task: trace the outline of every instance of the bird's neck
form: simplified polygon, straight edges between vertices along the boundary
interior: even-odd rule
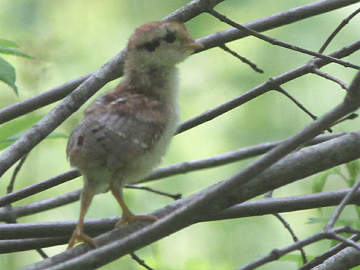
[[[124,82],[130,86],[131,88],[136,89],[146,95],[156,96],[160,99],[167,102],[176,102],[178,85],[177,78],[177,70],[175,66],[171,66],[148,65],[141,63],[135,65],[130,62],[125,64]]]

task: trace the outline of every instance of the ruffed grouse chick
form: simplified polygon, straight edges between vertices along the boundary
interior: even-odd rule
[[[121,83],[113,90],[97,98],[94,103],[87,108],[84,118],[71,134],[67,147],[67,152],[71,165],[79,169],[83,175],[84,185],[81,197],[81,205],[79,221],[68,244],[69,249],[78,241],[85,242],[95,247],[94,241],[84,233],[83,228],[84,218],[94,195],[98,193],[110,190],[122,208],[123,214],[121,219],[115,227],[138,220],[146,220],[155,221],[157,217],[146,215],[134,215],[125,204],[122,192],[123,185],[137,181],[148,175],[151,171],[161,160],[167,149],[178,123],[177,87],[177,72],[175,65],[183,60],[196,50],[202,48],[201,44],[195,42],[190,36],[182,24],[175,22],[152,22],[139,27],[129,39],[124,68],[124,77]]]

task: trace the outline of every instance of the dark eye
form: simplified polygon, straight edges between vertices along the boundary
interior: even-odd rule
[[[161,43],[157,40],[154,41],[145,43],[144,46],[145,49],[150,52],[155,51],[156,47],[158,47],[160,44]]]
[[[173,33],[168,32],[164,39],[164,40],[169,43],[173,43],[176,39],[175,34]]]

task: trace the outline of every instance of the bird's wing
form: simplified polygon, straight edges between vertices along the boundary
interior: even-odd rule
[[[121,104],[115,102],[105,103],[101,101],[95,102],[87,111],[83,120],[74,130],[69,139],[67,149],[67,154],[72,165],[80,168],[105,166],[112,170],[125,166],[129,163],[134,162],[138,157],[151,150],[162,135],[166,123],[163,116],[160,120],[158,115],[163,115],[161,106],[158,103],[156,107],[148,102],[140,102],[133,99],[131,99]]]

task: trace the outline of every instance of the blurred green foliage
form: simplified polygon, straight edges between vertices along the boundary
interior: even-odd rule
[[[15,83],[16,79],[15,68],[8,62],[4,59],[5,58],[0,57],[0,80],[12,88],[15,91],[16,95],[18,90]],[[28,58],[32,58],[31,56],[25,53],[24,53],[18,49],[19,47],[15,42],[8,40],[4,39],[0,39],[0,54],[4,54],[11,55],[20,56]]]
[[[6,61],[17,70],[18,97],[4,84],[0,84],[0,108],[30,97],[98,68],[124,47],[134,28],[146,22],[158,20],[188,2],[183,0],[112,0],[92,1],[70,0],[56,1],[34,0],[2,0],[0,12],[1,38],[12,43],[0,43],[3,47],[16,49],[15,44],[21,44],[21,51],[35,58],[31,59],[6,55]],[[198,224],[175,234],[139,251],[138,255],[156,269],[174,270],[233,269],[250,262],[276,248],[291,244],[291,238],[278,221],[271,216]],[[233,57],[217,48],[195,55],[180,65],[181,79],[180,103],[182,110],[182,119],[185,120],[238,96],[270,78],[303,64],[311,58],[302,54],[270,45],[254,38],[247,38],[227,44],[232,49],[256,63],[266,73],[257,74]],[[175,137],[163,164],[198,159],[255,144],[284,138],[302,129],[311,120],[284,96],[276,92],[270,92],[210,122]],[[346,8],[269,31],[266,34],[284,41],[316,51],[345,16],[354,10],[354,5]],[[18,189],[63,172],[70,169],[65,156],[66,139],[59,138],[55,140],[45,140],[31,152],[14,186]],[[338,85],[313,75],[308,75],[282,85],[314,114],[321,115],[340,102],[345,94]],[[243,168],[250,161],[244,161],[217,168],[173,177],[152,183],[152,187],[175,193],[181,192],[185,196],[226,178]],[[262,1],[232,1],[228,0],[216,8],[238,23],[244,23],[314,1],[287,0],[277,1],[269,5]],[[349,184],[337,173],[329,172],[276,190],[274,196],[290,196],[325,190],[344,188],[353,184],[358,173],[358,164],[337,169],[349,179]],[[318,231],[323,226],[322,222],[307,223],[309,218],[327,219],[334,209],[330,208],[320,212],[315,210],[283,214],[300,239]],[[125,194],[127,202],[135,212],[148,212],[168,204],[170,199],[140,191],[126,190]],[[0,127],[0,138],[3,142],[28,128],[56,105],[50,105]],[[61,208],[26,217],[20,218],[19,222],[59,221],[77,219],[80,204],[75,203]],[[207,15],[202,15],[185,24],[193,37],[198,38],[230,27]],[[108,193],[96,196],[87,218],[109,217],[120,214],[120,209]],[[30,251],[0,256],[0,269],[14,269],[41,260],[37,253]],[[13,204],[21,205],[64,194],[82,186],[81,178]],[[339,49],[358,39],[358,28],[359,18],[355,18],[339,35],[330,46],[327,52]],[[354,75],[354,71],[333,64],[322,69],[348,83]],[[267,265],[260,269],[296,269],[299,257],[289,255],[281,261]],[[58,129],[55,134],[69,134],[81,118],[85,105]],[[114,269],[143,269],[129,258],[123,258],[102,268],[107,270]],[[307,248],[308,255],[315,255],[329,247],[330,242],[323,241]],[[359,123],[358,119],[335,126],[334,132],[358,129]],[[11,175],[10,170],[0,182],[1,196],[5,193],[7,184]],[[44,249],[50,256],[65,250],[63,246]],[[97,96],[113,87],[118,82],[110,82]],[[343,218],[353,217],[353,209],[346,209]],[[359,53],[347,58],[356,63],[360,62]],[[15,78],[7,84],[15,90]]]

